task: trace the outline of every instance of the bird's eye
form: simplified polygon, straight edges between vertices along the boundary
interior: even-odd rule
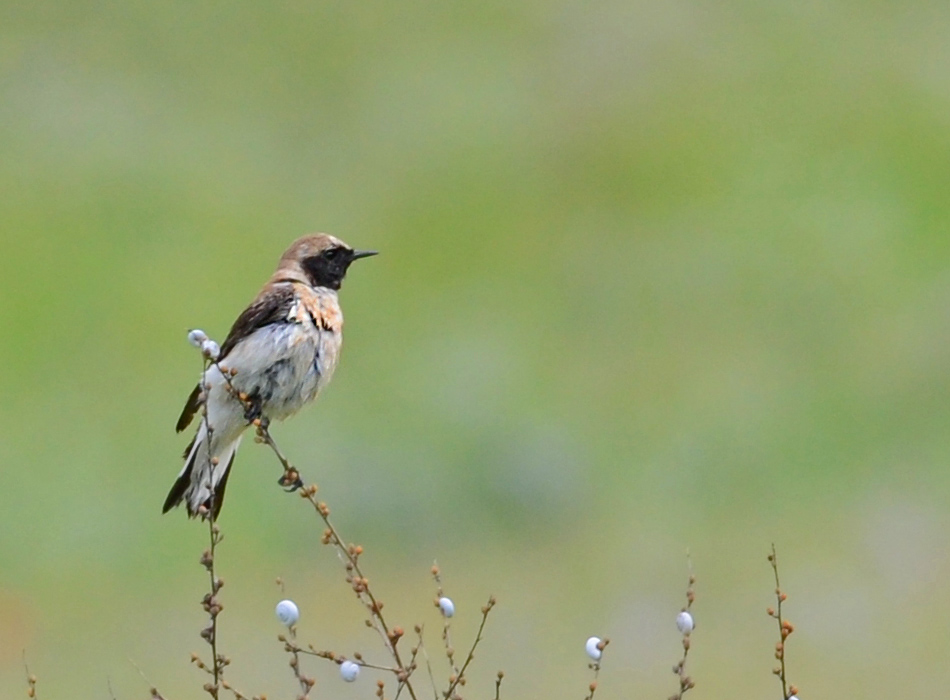
[[[331,248],[324,252],[324,257],[329,260],[332,260],[337,257],[339,250],[335,248]]]

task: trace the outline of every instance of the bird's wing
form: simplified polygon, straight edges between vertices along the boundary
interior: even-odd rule
[[[273,324],[287,321],[295,300],[294,290],[291,284],[280,283],[268,287],[238,316],[220,349],[219,362],[223,361],[238,343],[260,328]],[[176,431],[181,432],[190,424],[200,405],[200,386],[196,386],[187,400],[176,426]]]
[[[295,299],[293,284],[279,283],[268,287],[244,310],[234,323],[229,333],[221,347],[219,362],[223,361],[231,350],[240,342],[260,328],[276,323],[286,322],[294,305]]]

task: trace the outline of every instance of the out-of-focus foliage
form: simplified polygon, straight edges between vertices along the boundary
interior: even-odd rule
[[[496,669],[506,668],[506,697],[582,697],[589,679],[583,641],[594,633],[612,638],[597,697],[665,697],[676,688],[669,669],[680,653],[674,620],[685,588],[687,547],[698,575],[691,671],[704,697],[774,697],[768,547],[777,543],[796,633],[788,652],[790,675],[805,697],[916,696],[946,685],[950,565],[950,342],[950,10],[944,3],[689,2],[489,2],[474,3],[0,2],[0,419],[0,696],[23,692],[22,649],[46,697],[101,697],[142,698],[147,690],[129,657],[171,698],[200,697],[201,675],[186,663],[202,625],[200,552],[207,532],[180,513],[158,514],[185,443],[172,426],[200,367],[185,330],[198,325],[220,340],[293,237],[321,229],[383,254],[355,266],[342,292],[348,336],[338,377],[316,406],[273,431],[309,479],[318,481],[344,534],[366,546],[365,564],[395,623],[438,625],[427,568],[437,557],[456,605],[460,640],[477,625],[477,608],[491,591],[500,601],[472,673],[473,693],[489,697]],[[238,457],[224,513],[222,648],[235,660],[230,675],[246,693],[293,693],[273,614],[278,574],[302,608],[301,636],[322,648],[378,650],[309,509],[274,484],[281,470],[267,451],[247,440]],[[335,669],[315,664],[318,697],[368,697],[372,678],[344,686]]]

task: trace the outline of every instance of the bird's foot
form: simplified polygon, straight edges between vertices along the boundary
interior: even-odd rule
[[[260,424],[266,427],[265,422],[267,420],[262,414],[262,402],[259,396],[252,395],[243,400],[245,408],[245,418],[248,423],[252,423],[256,420],[260,420]]]
[[[292,493],[303,487],[304,483],[296,469],[287,470],[279,479],[278,483],[287,493]]]

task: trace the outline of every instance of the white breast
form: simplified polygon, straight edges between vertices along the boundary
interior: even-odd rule
[[[238,390],[260,397],[264,414],[273,419],[280,420],[293,414],[309,401],[313,400],[330,379],[335,369],[342,340],[340,333],[317,328],[308,320],[301,323],[279,323],[258,329],[235,346],[222,363],[237,370],[233,383]]]

